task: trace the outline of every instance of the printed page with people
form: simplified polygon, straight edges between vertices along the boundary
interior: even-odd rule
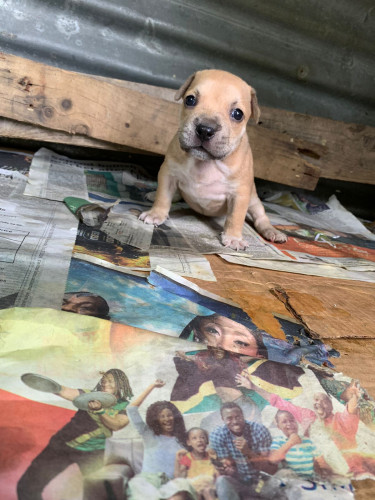
[[[202,327],[204,339],[193,342],[70,312],[26,308],[0,311],[0,319],[6,327],[2,336],[2,370],[0,374],[0,396],[3,415],[3,445],[0,453],[3,465],[0,475],[4,499],[108,498],[108,491],[119,492],[126,499],[191,499],[218,500],[258,498],[279,499],[354,498],[351,480],[375,477],[375,403],[356,381],[327,368],[311,363],[287,364],[269,359],[267,347],[260,334],[251,336],[241,324],[229,324],[226,318],[209,318]],[[226,345],[207,340],[213,335],[217,340],[220,334],[225,336]],[[25,333],[25,323],[27,330],[21,350],[18,343],[19,335]]]

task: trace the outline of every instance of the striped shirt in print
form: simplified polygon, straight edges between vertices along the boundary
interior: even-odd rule
[[[314,475],[314,457],[318,456],[318,454],[315,446],[309,438],[303,437],[301,443],[290,448],[286,455],[284,460],[287,466],[297,474],[304,477],[310,477]],[[277,450],[287,442],[286,436],[278,436],[273,439],[271,446],[271,450]]]

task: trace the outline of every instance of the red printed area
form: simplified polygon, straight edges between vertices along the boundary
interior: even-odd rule
[[[352,258],[363,259],[375,262],[375,250],[371,248],[359,247],[361,246],[345,243],[341,243],[338,241],[329,242],[309,240],[305,240],[293,237],[289,235],[288,240],[282,244],[274,244],[283,252],[288,251],[292,251],[306,253],[319,257],[344,258]],[[276,228],[283,230],[285,226],[276,225]]]
[[[0,465],[1,499],[6,500],[12,500],[17,498],[16,487],[18,480],[32,460],[46,445],[51,437],[71,419],[75,411],[29,400],[9,392],[0,389]]]

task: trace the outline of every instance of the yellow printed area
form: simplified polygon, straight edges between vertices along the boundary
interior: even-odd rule
[[[91,351],[100,350],[109,350],[110,331],[111,323],[95,317],[79,315],[51,309],[33,308],[11,308],[0,311],[0,334],[2,342],[0,351],[2,355],[22,349],[33,350],[36,356],[43,338],[42,347],[57,346],[62,347],[66,346],[72,349],[81,349],[87,346]]]

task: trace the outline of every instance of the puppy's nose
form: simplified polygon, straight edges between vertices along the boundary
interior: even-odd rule
[[[207,125],[202,124],[198,124],[196,127],[196,134],[202,142],[203,141],[207,141],[211,139],[215,134],[216,130],[214,127]]]

